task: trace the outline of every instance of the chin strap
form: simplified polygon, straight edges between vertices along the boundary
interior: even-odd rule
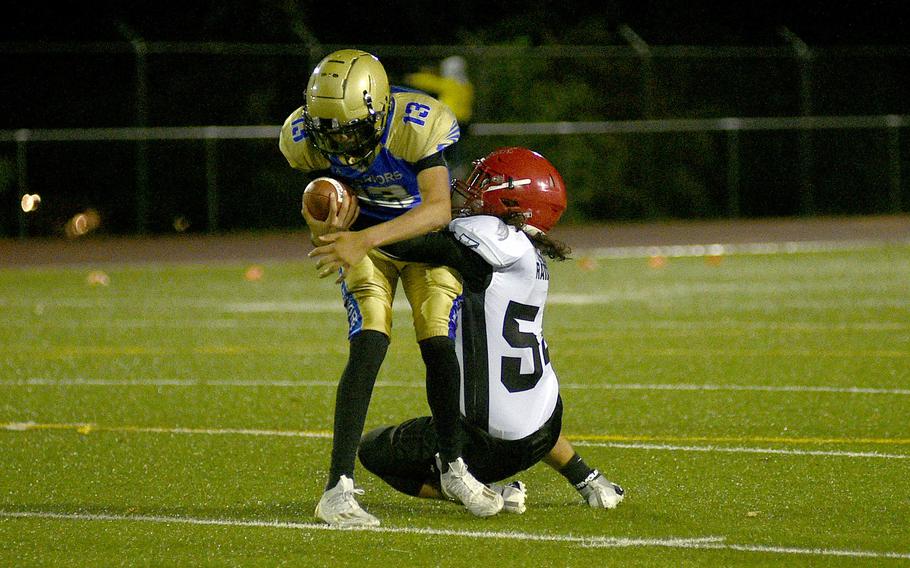
[[[531,236],[545,235],[545,233],[537,228],[526,224],[521,227],[522,231]]]

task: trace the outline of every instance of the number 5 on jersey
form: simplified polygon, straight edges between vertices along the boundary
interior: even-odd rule
[[[511,347],[522,349],[531,349],[533,361],[533,370],[529,373],[521,373],[521,367],[522,357],[502,357],[501,364],[501,381],[509,392],[520,392],[533,389],[541,379],[544,367],[550,363],[548,349],[545,341],[538,342],[537,337],[534,333],[520,331],[520,321],[534,322],[540,307],[510,301],[506,310],[502,333],[503,337]]]

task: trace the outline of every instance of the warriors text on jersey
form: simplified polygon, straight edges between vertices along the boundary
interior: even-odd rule
[[[330,170],[331,176],[340,178],[353,188],[357,195],[361,213],[377,222],[391,219],[420,203],[417,175],[423,168],[442,163],[438,154],[459,139],[459,126],[451,110],[442,103],[423,93],[393,88],[388,118],[382,136],[379,150],[368,167],[350,167],[320,153],[308,139],[303,128],[303,107],[296,109],[286,120],[281,130],[279,145],[282,152],[292,167],[307,172]]]
[[[523,232],[492,216],[473,216],[452,220],[446,233],[435,233],[424,237],[425,246],[408,243],[395,253],[407,259],[437,262],[459,270],[464,280],[464,291],[456,331],[456,348],[462,370],[461,409],[468,421],[500,439],[517,440],[535,432],[550,418],[557,404],[559,387],[543,335],[543,313],[549,286],[549,273],[544,259]]]

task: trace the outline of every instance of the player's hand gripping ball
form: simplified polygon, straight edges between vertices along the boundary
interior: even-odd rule
[[[327,221],[330,211],[330,200],[336,200],[336,211],[340,210],[341,205],[347,200],[353,205],[356,198],[351,188],[339,180],[328,177],[320,177],[311,181],[305,188],[303,196],[303,204],[310,216],[319,221]]]

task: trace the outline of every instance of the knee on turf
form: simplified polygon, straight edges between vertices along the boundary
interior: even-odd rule
[[[387,426],[373,429],[362,436],[358,450],[358,458],[365,469],[378,476],[382,477],[382,475],[387,469],[389,458],[392,454],[391,443],[391,434],[395,427]]]

